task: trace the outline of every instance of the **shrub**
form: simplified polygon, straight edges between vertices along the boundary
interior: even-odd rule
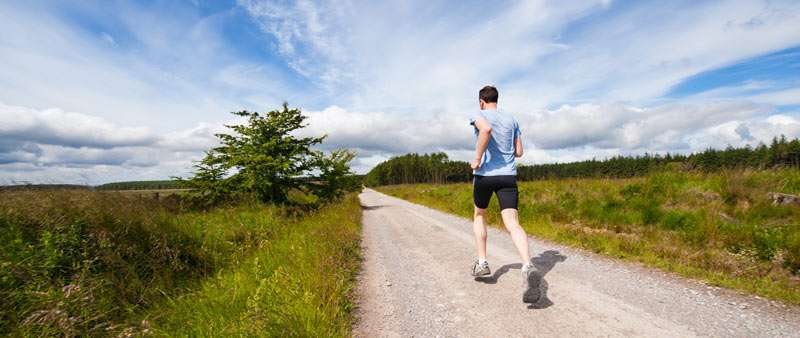
[[[208,206],[242,195],[252,195],[264,202],[287,203],[291,191],[298,190],[308,194],[314,194],[326,201],[340,198],[346,191],[354,191],[361,187],[354,174],[350,171],[349,164],[355,154],[348,150],[338,150],[327,156],[313,148],[321,143],[325,137],[297,137],[297,131],[305,127],[306,118],[299,109],[290,109],[285,102],[281,110],[274,110],[262,115],[256,112],[242,111],[232,113],[246,119],[246,123],[226,126],[233,132],[215,134],[220,140],[220,146],[210,149],[202,160],[195,165],[196,172],[190,180],[179,180],[194,190],[189,194],[193,200]]]
[[[641,215],[641,219],[643,224],[657,224],[662,216],[662,212],[659,206],[653,201],[644,201],[639,204],[638,208]]]
[[[660,223],[663,228],[670,230],[687,230],[693,228],[697,225],[697,220],[696,216],[690,213],[678,211],[670,210],[672,211],[665,212],[660,220]]]
[[[790,234],[786,241],[786,251],[785,255],[784,264],[787,268],[795,274],[800,276],[800,230]]]

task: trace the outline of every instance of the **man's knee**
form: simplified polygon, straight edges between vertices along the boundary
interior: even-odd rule
[[[485,216],[486,212],[486,209],[482,209],[482,208],[475,207],[474,210],[474,216],[476,217],[481,216],[481,217]]]
[[[516,209],[512,209],[508,208],[501,211],[501,215],[504,223],[507,228],[516,227],[520,227],[519,223],[518,212]]]

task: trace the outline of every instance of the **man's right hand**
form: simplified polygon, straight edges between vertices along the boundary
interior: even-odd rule
[[[473,170],[478,170],[480,167],[481,162],[480,159],[473,159],[470,165]]]

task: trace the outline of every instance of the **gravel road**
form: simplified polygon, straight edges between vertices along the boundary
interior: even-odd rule
[[[519,262],[510,238],[506,232],[493,228],[489,230],[488,258],[494,276],[484,281],[476,281],[469,275],[474,254],[474,242],[470,221],[366,189],[360,196],[363,209],[363,245],[365,260],[358,287],[359,296],[358,319],[354,332],[357,337],[424,337],[613,336],[685,337],[698,336],[767,336],[800,337],[800,309],[688,280],[665,273],[532,238],[530,243],[535,264],[544,277],[545,295],[536,305],[522,304],[522,279]]]

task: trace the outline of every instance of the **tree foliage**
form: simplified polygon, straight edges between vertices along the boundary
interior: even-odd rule
[[[305,127],[306,118],[299,109],[290,109],[285,102],[282,109],[271,111],[263,115],[257,112],[242,111],[232,113],[247,120],[243,124],[225,125],[233,132],[216,134],[220,141],[220,146],[208,150],[205,157],[195,165],[195,174],[187,183],[194,197],[208,204],[215,204],[240,195],[252,195],[262,202],[284,203],[288,201],[290,192],[295,191],[315,195],[323,201],[337,199],[347,192],[360,188],[360,184],[348,165],[355,155],[350,150],[337,150],[326,156],[323,152],[315,150],[314,146],[321,144],[325,137],[300,137],[296,132]]]
[[[374,186],[396,184],[429,183],[464,182],[471,178],[471,170],[466,162],[458,161],[451,161],[445,153],[437,153],[420,155],[415,153],[411,153],[393,158],[387,161],[380,163],[367,174],[364,179],[364,183],[369,186]]]

